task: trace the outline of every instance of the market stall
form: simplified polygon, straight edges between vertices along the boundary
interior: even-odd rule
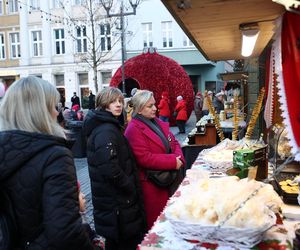
[[[185,178],[176,192],[169,200],[153,227],[148,233],[139,247],[140,250],[155,249],[166,249],[170,250],[191,249],[290,249],[295,235],[295,230],[300,227],[300,206],[285,205],[271,184],[275,174],[273,166],[266,161],[266,144],[262,141],[248,140],[233,141],[226,139],[214,147],[203,149],[187,173]],[[292,180],[277,183],[285,186],[287,192],[299,192],[297,183],[292,183]],[[236,176],[230,176],[233,165],[239,172],[240,181]],[[249,165],[256,165],[260,167],[253,172],[249,170]],[[264,182],[254,180],[255,176],[260,180],[264,179]],[[251,173],[245,174],[244,169]],[[252,155],[250,149],[254,151]]]
[[[299,103],[300,85],[300,48],[299,44],[300,30],[299,26],[300,16],[299,1],[285,1],[291,4],[284,7],[292,12],[286,12],[280,16],[284,12],[279,7],[270,1],[256,1],[257,8],[260,4],[269,4],[271,8],[259,8],[270,11],[276,11],[270,20],[260,21],[266,19],[266,14],[256,12],[262,17],[256,18],[262,29],[264,22],[270,22],[276,30],[270,55],[268,75],[265,87],[261,88],[247,125],[244,138],[238,134],[243,126],[239,124],[243,115],[238,111],[238,97],[234,96],[232,111],[232,140],[225,139],[224,132],[224,121],[221,115],[216,113],[211,103],[209,105],[210,121],[195,128],[194,133],[195,137],[188,136],[186,143],[196,142],[197,133],[201,134],[214,124],[216,133],[220,141],[215,147],[211,141],[208,149],[204,149],[197,157],[196,161],[192,164],[178,190],[169,200],[165,208],[150,231],[139,246],[140,250],[155,249],[166,249],[170,250],[185,249],[290,249],[300,249],[299,240],[295,233],[300,227],[300,208],[298,204],[300,162],[300,107]],[[253,139],[254,127],[263,109],[267,129],[262,131],[262,136]],[[189,15],[184,15],[183,10],[190,8],[185,1],[181,1],[183,5],[182,9],[176,13],[176,18],[181,20],[184,25],[190,22]],[[196,4],[198,16],[200,10],[208,12],[206,8],[218,7],[213,4],[200,2]],[[164,0],[165,4],[169,9],[174,10],[174,1]],[[215,57],[221,56],[214,48],[213,52],[209,51]],[[204,40],[198,41],[195,35],[195,41],[199,47]],[[247,4],[252,7],[254,2],[249,0]],[[232,55],[229,51],[224,57]],[[201,29],[197,26],[197,35]],[[203,43],[203,47],[210,43]],[[231,0],[228,4],[234,4]],[[267,153],[269,148],[269,158]]]

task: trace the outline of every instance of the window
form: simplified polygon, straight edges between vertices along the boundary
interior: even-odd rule
[[[30,0],[30,6],[32,10],[39,10],[40,8],[40,1],[38,0]]]
[[[62,7],[63,3],[63,0],[53,0],[52,5],[53,8],[58,8]]]
[[[11,52],[10,50],[11,55],[11,58],[19,58],[21,57],[20,48],[20,40],[19,33],[10,33],[10,46]]]
[[[163,42],[163,46],[164,48],[173,47],[172,34],[172,22],[170,21],[166,21],[168,22],[162,22],[162,32]]]
[[[4,38],[4,34],[0,34],[0,60],[6,59],[5,58],[5,47]]]
[[[184,34],[183,37],[183,46],[186,47],[192,47],[193,45],[193,44],[189,38]]]
[[[3,15],[3,2],[4,1],[0,0],[0,15]]]
[[[143,40],[143,46],[146,47],[153,47],[153,43],[152,30],[152,23],[144,23],[142,24]]]
[[[74,0],[74,4],[77,5],[83,5],[84,4],[84,0]]]
[[[112,76],[112,72],[108,71],[110,72],[101,72],[102,79],[102,83],[103,87],[109,86]]]
[[[83,27],[77,27],[76,30],[77,46],[77,51],[78,53],[82,53],[87,52],[87,41],[86,30],[86,26],[81,26]]]
[[[18,0],[9,0],[7,1],[8,7],[8,13],[14,13],[18,12]]]
[[[65,85],[64,82],[64,75],[54,75],[55,81],[55,83],[57,87],[61,87]]]
[[[100,24],[100,37],[101,47],[101,51],[110,51],[111,49],[111,35],[110,24]]]
[[[55,45],[55,53],[56,55],[60,55],[65,54],[65,38],[64,29],[56,29],[55,31],[54,29]]]
[[[88,85],[88,73],[79,73],[78,76],[79,81],[79,85]]]
[[[79,72],[78,77],[80,88],[80,95],[82,103],[82,108],[88,108],[88,98],[89,94],[88,79],[88,73],[80,73]]]
[[[42,37],[42,32],[40,31],[32,31],[32,35],[33,51],[33,56],[42,56],[43,54]]]
[[[30,74],[30,76],[33,76],[43,79],[42,76],[42,74]]]

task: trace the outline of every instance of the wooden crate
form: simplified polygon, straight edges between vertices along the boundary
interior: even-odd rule
[[[214,125],[215,124],[207,124],[206,126],[206,130],[205,134],[196,133],[195,136],[195,144],[198,145],[216,145],[217,139],[217,134],[216,129]]]

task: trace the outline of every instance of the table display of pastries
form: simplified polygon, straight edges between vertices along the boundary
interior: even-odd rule
[[[242,228],[248,227],[251,228],[257,228],[262,226],[270,220],[269,212],[276,213],[282,204],[282,200],[274,190],[272,185],[252,180],[244,179],[240,180],[239,177],[235,177],[212,178],[204,178],[194,182],[181,190],[182,194],[175,202],[168,207],[168,215],[175,219],[206,225],[218,225],[225,220],[224,226],[230,226]],[[226,221],[227,216],[235,210],[241,203],[244,203],[232,217]],[[260,189],[252,198],[245,202],[245,201],[256,189]]]
[[[252,149],[254,150],[265,146],[265,144],[256,140],[245,140],[245,139],[237,141],[234,141],[227,138],[215,146],[211,148],[207,149],[201,151],[199,155],[202,159],[204,161],[210,166],[211,170],[221,171],[225,172],[233,166],[233,152],[237,150],[246,149]]]

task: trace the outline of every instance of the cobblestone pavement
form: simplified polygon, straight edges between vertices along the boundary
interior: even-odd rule
[[[93,208],[91,200],[90,180],[89,177],[87,163],[87,159],[85,158],[75,158],[75,163],[77,175],[79,181],[81,186],[81,191],[85,194],[86,202],[86,211],[85,218],[88,223],[94,228],[93,213]],[[195,128],[196,120],[194,113],[192,113],[190,117],[190,118],[186,124],[186,133],[184,134],[180,134],[178,133],[178,129],[176,126],[171,128],[172,133],[173,133],[180,144],[182,144],[186,137],[189,132],[194,128]]]

